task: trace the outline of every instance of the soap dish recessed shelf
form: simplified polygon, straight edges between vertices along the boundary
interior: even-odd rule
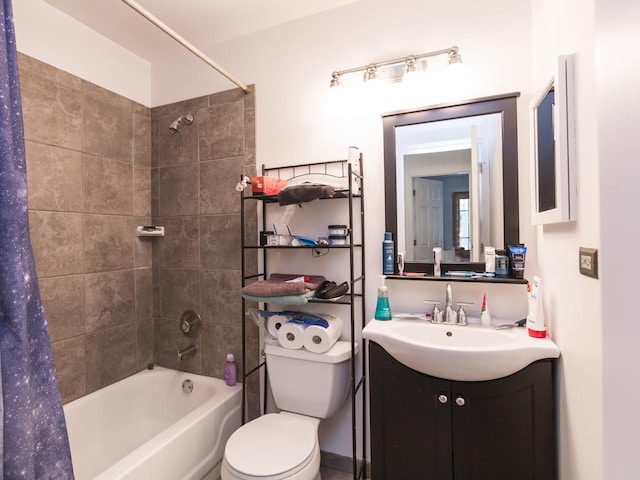
[[[141,225],[136,227],[136,235],[140,237],[155,237],[164,236],[164,226],[148,225]]]

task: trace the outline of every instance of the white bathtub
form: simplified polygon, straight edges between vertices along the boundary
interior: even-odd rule
[[[241,425],[241,386],[228,387],[223,380],[156,367],[152,370],[146,370],[67,404],[64,408],[70,442],[73,466],[76,480],[184,480],[218,479],[226,440]],[[193,382],[193,391],[185,394],[182,385],[187,378]]]

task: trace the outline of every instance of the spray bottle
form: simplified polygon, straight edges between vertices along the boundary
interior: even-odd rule
[[[392,320],[392,313],[390,309],[388,297],[388,288],[385,284],[385,276],[381,274],[380,279],[380,285],[378,288],[378,293],[376,309],[374,318],[377,320]]]

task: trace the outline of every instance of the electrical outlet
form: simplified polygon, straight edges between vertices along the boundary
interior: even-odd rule
[[[593,248],[579,247],[579,270],[581,274],[595,278],[598,278],[598,265],[597,256],[598,250]]]

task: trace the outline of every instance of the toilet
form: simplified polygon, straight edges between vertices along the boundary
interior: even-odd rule
[[[320,480],[320,449],[318,441],[318,429],[321,419],[330,417],[343,405],[350,391],[350,372],[351,342],[337,341],[328,352],[319,354],[302,349],[296,350],[286,349],[278,345],[265,344],[265,352],[269,383],[276,405],[282,412],[265,414],[247,423],[234,432],[227,442],[221,469],[221,480]]]

